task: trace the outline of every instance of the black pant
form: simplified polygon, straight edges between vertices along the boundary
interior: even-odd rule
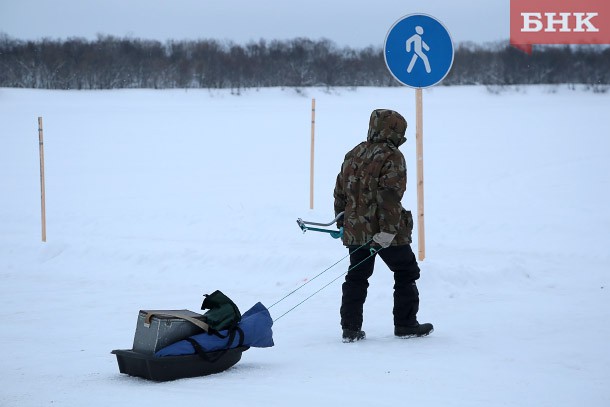
[[[417,323],[416,317],[419,307],[419,295],[415,281],[420,277],[420,270],[410,245],[400,245],[381,249],[378,253],[387,266],[394,274],[394,304],[393,313],[395,326],[408,326]],[[368,246],[357,250],[357,247],[347,247],[350,251],[350,269],[342,286],[341,323],[343,328],[357,330],[361,328],[363,317],[363,306],[367,295],[368,279],[373,273],[376,254],[365,260],[371,254]]]

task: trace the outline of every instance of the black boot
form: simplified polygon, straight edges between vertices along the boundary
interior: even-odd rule
[[[421,337],[426,336],[433,332],[433,325],[429,323],[420,324],[416,323],[415,325],[409,326],[396,326],[394,330],[395,336],[402,338]]]
[[[366,336],[365,332],[359,329],[357,330],[347,329],[343,329],[343,331],[342,338],[344,343],[349,343],[365,339],[367,337]]]

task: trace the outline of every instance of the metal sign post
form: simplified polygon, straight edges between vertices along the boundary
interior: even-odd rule
[[[423,170],[423,100],[422,89],[436,84],[443,80],[450,70],[453,62],[454,54],[454,49],[450,34],[441,22],[431,16],[423,14],[413,14],[401,17],[390,29],[386,37],[384,47],[384,55],[386,64],[391,74],[402,84],[415,89],[416,99],[416,149],[417,171],[417,200],[418,260],[422,261],[425,257],[424,193]]]

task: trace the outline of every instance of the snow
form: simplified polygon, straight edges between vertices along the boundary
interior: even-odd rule
[[[523,87],[494,94],[481,87],[438,87],[424,91],[426,259],[422,264],[420,322],[434,322],[435,332],[427,338],[403,340],[392,337],[392,274],[378,259],[365,308],[366,341],[352,344],[341,343],[338,311],[341,291],[341,278],[275,323],[273,349],[249,349],[237,365],[217,375],[158,384],[120,374],[112,349],[130,349],[139,309],[199,309],[203,294],[221,289],[244,310],[261,300],[267,307],[347,254],[344,246],[324,234],[301,233],[294,220],[332,220],[332,187],[344,153],[364,138],[371,109],[390,108],[403,112],[409,123],[404,151],[409,168],[409,186],[402,205],[416,211],[414,91],[406,88],[314,89],[250,89],[237,96],[228,91],[186,90],[56,91],[0,89],[0,344],[2,348],[0,406],[78,406],[234,404],[256,406],[363,405],[498,406],[610,406],[610,250],[610,142],[607,130],[610,95],[565,88]],[[44,117],[48,242],[40,242],[40,200],[37,116]],[[345,260],[270,310],[275,319],[347,269]],[[316,98],[315,210],[309,210],[310,111],[312,97]]]

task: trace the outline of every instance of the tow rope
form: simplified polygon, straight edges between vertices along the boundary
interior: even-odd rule
[[[375,248],[369,247],[370,254],[358,263],[339,275],[285,312],[273,320],[274,323],[307,301],[337,280],[375,255],[384,248]],[[334,220],[328,223],[320,223],[304,221],[301,218],[297,219],[297,223],[304,233],[309,230],[326,233],[328,233],[335,239],[342,237],[343,233],[343,226],[337,231],[326,229],[315,228],[307,225],[320,226],[329,226],[335,223],[342,218],[344,213],[340,212]],[[331,269],[346,258],[357,251],[361,249],[369,246],[373,239],[370,239],[365,243],[352,251],[315,276],[292,291],[268,307],[268,310],[286,299]]]

